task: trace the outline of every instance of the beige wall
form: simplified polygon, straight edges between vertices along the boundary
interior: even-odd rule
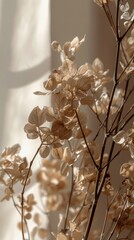
[[[90,62],[97,56],[105,62],[106,68],[111,68],[111,64],[113,67],[113,58],[112,60],[113,53],[113,49],[115,45],[113,35],[104,15],[102,9],[94,4],[93,0],[67,0],[69,1],[63,0],[57,0],[55,1],[51,1],[51,13],[52,11],[51,20],[51,36],[52,40],[56,40],[63,44],[66,41],[71,41],[76,35],[81,39],[86,34],[86,40],[82,47],[78,56],[78,63]],[[56,54],[54,52],[52,62],[53,68],[56,64],[56,67],[58,62]],[[108,39],[105,41],[103,40]]]
[[[0,152],[6,146],[11,146],[16,143],[20,143],[22,147],[22,156],[27,155],[30,161],[36,150],[34,141],[27,140],[23,128],[27,121],[28,116],[33,107],[37,105],[44,106],[44,98],[33,95],[33,92],[37,90],[42,90],[42,83],[48,76],[50,69],[50,59],[51,55],[50,46],[50,0],[28,0],[24,1],[18,0],[0,0]],[[7,240],[12,239],[17,240],[21,240],[21,236],[16,227],[16,223],[20,218],[13,206],[9,202],[0,203],[0,240]],[[45,99],[45,104],[48,104],[49,99]]]

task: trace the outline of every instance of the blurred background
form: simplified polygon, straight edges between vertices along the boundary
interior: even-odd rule
[[[17,0],[0,0],[0,152],[7,146],[11,146],[18,142],[22,147],[21,153],[30,160],[35,150],[35,146],[36,142],[29,141],[26,137],[23,128],[27,121],[28,116],[33,107],[51,104],[51,99],[33,95],[33,92],[38,90],[42,92],[43,88],[42,83],[49,75],[51,69],[59,65],[59,57],[57,53],[52,53],[50,45],[53,40],[57,40],[62,44],[66,41],[70,41],[77,35],[81,40],[86,34],[86,41],[82,46],[77,58],[78,65],[87,62],[91,62],[98,56],[104,63],[105,69],[113,69],[114,63],[114,49],[116,44],[111,30],[103,12],[98,6],[94,4],[93,0],[58,0],[54,1],[46,0],[29,0],[25,1]],[[10,203],[0,203],[0,240],[7,240],[12,239],[16,240],[21,239],[20,233],[16,229],[16,223],[19,217]],[[93,122],[91,119],[91,124],[93,127]]]

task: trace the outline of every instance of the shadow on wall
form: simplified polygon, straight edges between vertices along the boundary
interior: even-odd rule
[[[33,151],[35,151],[35,146],[26,137],[23,128],[26,122],[30,111],[37,105],[41,105],[48,104],[50,100],[38,97],[32,94],[34,91],[41,90],[43,81],[48,77],[50,69],[50,23],[49,19],[50,15],[49,6],[49,0],[33,0],[22,1],[16,0],[9,1],[7,0],[0,0],[0,153],[5,146],[10,146],[18,142],[22,145],[27,153],[33,155]],[[11,202],[5,202],[0,204],[0,240],[9,240],[11,237],[15,240],[21,239],[21,235],[16,227],[16,222],[20,220],[19,214],[15,210]]]
[[[5,121],[5,116],[8,116],[7,112],[7,108],[10,100],[12,89],[16,90],[16,94],[20,92],[20,88],[22,96],[19,98],[23,98],[21,102],[23,105],[19,106],[22,108],[29,107],[24,105],[26,104],[30,106],[30,103],[25,103],[24,97],[32,94],[31,90],[27,92],[23,91],[22,90],[23,87],[28,90],[28,87],[38,81],[38,85],[40,88],[40,80],[47,72],[47,75],[50,68],[50,48],[49,27],[49,23],[47,23],[47,20],[49,13],[48,9],[49,1],[46,1],[46,3],[35,1],[34,3],[30,0],[24,4],[17,0],[13,0],[11,5],[8,0],[0,1],[0,2],[1,11],[0,34],[0,98],[0,150],[2,150],[8,142],[2,141],[5,137],[4,125]],[[9,111],[17,107],[14,105],[9,106]],[[44,17],[44,11],[47,14]],[[44,24],[41,23],[44,18]],[[10,133],[9,135],[6,137],[10,137]],[[15,104],[17,105],[17,100]]]

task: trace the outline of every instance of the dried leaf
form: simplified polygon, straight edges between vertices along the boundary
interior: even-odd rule
[[[46,229],[42,228],[39,228],[38,230],[38,234],[41,239],[45,239],[43,238],[47,237],[48,233]]]
[[[64,52],[66,56],[70,57],[71,43],[70,42],[66,42],[63,47]]]
[[[82,232],[77,229],[76,228],[72,234],[72,240],[81,240],[83,236]]]
[[[19,169],[21,171],[25,169],[28,165],[28,164],[25,158],[24,157],[24,162],[20,164]]]
[[[102,61],[98,58],[96,58],[93,62],[92,66],[95,71],[99,73],[102,73],[103,71],[104,66],[103,65]]]
[[[39,213],[35,213],[34,218],[33,217],[34,222],[38,225],[41,225],[42,223],[42,219],[40,214]]]
[[[71,47],[76,49],[77,50],[78,50],[80,46],[85,40],[85,35],[80,41],[78,37],[75,37],[71,42]]]
[[[89,69],[89,65],[90,64],[86,63],[85,64],[79,67],[78,71],[78,75],[82,75],[82,77],[85,73],[86,75]]]
[[[69,174],[69,165],[65,162],[64,162],[61,164],[60,171],[63,176],[68,176]]]
[[[80,78],[77,82],[77,87],[83,91],[88,91],[91,87],[91,85],[93,78],[92,76],[87,77],[89,76],[84,77]]]
[[[113,138],[113,139],[117,144],[121,144],[122,145],[126,144],[126,143],[128,139],[126,134],[124,130],[122,130],[118,132]]]
[[[16,144],[11,147],[5,148],[1,155],[3,157],[5,157],[11,155],[12,156],[18,153],[19,153],[21,148],[19,144]]]
[[[11,175],[16,178],[20,178],[21,176],[20,172],[18,171],[16,171],[16,169],[7,168],[6,171],[7,174],[10,175]]]
[[[60,232],[57,236],[56,240],[69,240],[69,236],[67,236],[62,232]]]
[[[69,226],[71,231],[74,231],[76,227],[76,223],[70,220],[69,222]]]
[[[64,139],[68,139],[70,138],[72,134],[72,130],[71,129],[67,129],[64,125],[62,121],[57,121],[59,120],[55,121],[54,121],[52,125],[52,129],[51,130],[54,135],[59,137],[59,138],[63,140]]]
[[[65,147],[63,155],[63,161],[69,164],[70,165],[72,165],[74,163],[75,159],[72,155],[68,147]]]
[[[55,144],[54,147],[53,147],[51,152],[53,157],[57,159],[62,159],[63,155],[63,148],[61,144]]]
[[[33,194],[29,194],[27,197],[27,204],[30,205],[34,205],[36,203],[34,197],[34,195]]]
[[[82,105],[86,105],[91,106],[94,102],[94,98],[92,96],[88,95],[88,96],[83,97],[80,101]]]
[[[42,110],[41,110],[38,106],[34,108],[30,114],[28,119],[29,123],[34,124],[39,127],[40,126],[46,121],[46,112],[44,107]]]
[[[131,157],[132,158],[134,159],[134,144],[129,144],[129,149]]]
[[[39,91],[35,91],[34,94],[37,95],[46,95],[47,93]]]
[[[44,88],[47,90],[53,91],[57,86],[57,82],[55,78],[51,76],[50,75],[51,79],[50,77],[47,82],[46,80],[43,84]]]
[[[32,216],[31,213],[27,213],[24,217],[26,217],[24,218],[28,220],[31,219]]]
[[[49,122],[51,122],[55,120],[56,118],[52,107],[46,107],[45,111],[46,113],[46,120]]]
[[[27,134],[27,137],[30,139],[34,139],[38,138],[39,135],[35,124],[31,124],[29,123],[25,125],[24,130]]]
[[[40,148],[39,154],[40,152],[40,156],[43,158],[45,158],[49,155],[50,151],[50,148],[48,146],[44,145]]]
[[[22,222],[19,222],[17,226],[19,230],[23,231],[22,230]],[[23,228],[24,232],[27,232],[27,227],[25,223],[23,223]]]
[[[62,66],[62,70],[64,73],[65,74],[69,74],[69,79],[72,75],[73,76],[76,74],[77,70],[75,65],[74,62],[70,61],[72,60],[66,59],[63,64]]]
[[[61,46],[57,41],[53,41],[51,45],[52,49],[55,51],[59,52],[63,49],[61,49]]]
[[[38,227],[37,226],[33,228],[31,234],[31,238],[34,239],[38,231]]]

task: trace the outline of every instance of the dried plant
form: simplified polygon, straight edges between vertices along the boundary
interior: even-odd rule
[[[52,44],[52,48],[60,54],[61,62],[61,66],[53,70],[47,81],[43,82],[44,92],[38,91],[34,94],[41,95],[51,94],[54,103],[51,106],[35,107],[30,114],[24,129],[29,139],[39,139],[40,143],[30,163],[26,158],[19,157],[20,146],[17,144],[10,148],[6,148],[1,154],[0,169],[0,179],[1,183],[4,187],[4,192],[1,201],[12,199],[14,205],[20,215],[20,221],[19,226],[22,233],[22,239],[36,239],[37,235],[40,239],[51,238],[55,238],[58,240],[127,240],[134,240],[134,124],[133,120],[134,114],[134,105],[132,102],[132,98],[134,91],[134,81],[133,77],[134,69],[134,9],[132,12],[130,4],[124,0],[94,0],[104,11],[114,34],[116,43],[116,47],[115,66],[113,76],[109,76],[100,59],[96,58],[91,65],[86,63],[77,68],[75,60],[76,54],[86,37],[81,40],[77,37],[70,42],[66,42],[62,47],[56,40]],[[32,175],[32,167],[38,153],[41,158],[41,166],[37,174],[36,179],[38,184],[41,202],[39,204],[34,193],[27,194],[26,190]],[[52,212],[56,212],[59,220],[57,223],[56,232],[52,233],[51,230],[45,229],[43,223],[43,216]],[[116,164],[120,165],[119,176],[120,174],[119,183],[115,185],[114,177],[111,173]],[[97,124],[95,129],[91,129],[89,120],[94,117],[97,119]],[[21,189],[19,196],[16,196],[16,186],[19,182]],[[28,225],[29,220],[33,220],[35,227],[31,230]],[[121,156],[125,153],[126,162],[122,161]],[[95,225],[100,218],[100,226]],[[100,205],[103,205],[103,209],[99,210]],[[110,10],[114,8],[115,14]]]

